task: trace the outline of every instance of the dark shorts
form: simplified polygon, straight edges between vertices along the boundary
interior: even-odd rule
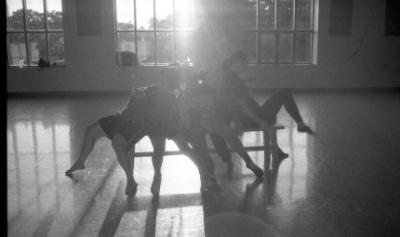
[[[158,119],[155,121],[150,120],[146,123],[137,123],[129,122],[121,125],[121,114],[116,114],[99,119],[99,123],[108,138],[111,140],[117,132],[124,137],[128,142],[133,144],[136,143],[146,135],[155,137],[156,136],[161,136],[171,138],[173,138],[179,134],[180,128],[179,119]]]
[[[146,135],[146,132],[144,127],[139,124],[131,122],[129,122],[121,126],[121,116],[120,114],[117,114],[109,116],[99,119],[99,123],[106,135],[110,140],[112,140],[115,134],[118,133],[124,137],[129,143],[135,143],[137,142]]]

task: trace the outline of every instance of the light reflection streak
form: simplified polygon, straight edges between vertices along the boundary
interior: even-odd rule
[[[22,194],[21,189],[21,184],[20,165],[19,153],[18,151],[17,140],[16,125],[14,124],[13,123],[12,130],[13,144],[14,152],[16,180],[17,191],[17,195],[18,205],[17,203],[18,208],[17,217],[21,215],[22,199],[21,201]],[[8,201],[9,202],[11,198],[10,198],[9,196]]]
[[[295,164],[294,153],[293,134],[293,129],[290,129],[289,132],[289,145],[290,151],[289,156],[291,165],[290,168],[290,176],[289,195],[289,200],[292,201],[293,201],[293,194],[294,174]],[[293,121],[291,121],[291,127],[295,127],[293,125]]]
[[[46,209],[53,205],[49,201],[49,195],[47,195],[50,185],[54,187],[55,192],[52,196],[57,209],[60,207],[59,180],[57,175],[59,166],[57,157],[60,152],[64,153],[71,151],[68,147],[69,143],[69,125],[59,124],[52,122],[48,128],[44,128],[40,122],[35,119],[22,119],[24,120],[11,121],[8,125],[11,129],[8,130],[8,143],[13,143],[8,150],[8,157],[14,160],[14,167],[12,171],[10,166],[8,166],[8,173],[15,172],[15,177],[9,177],[8,184],[10,189],[15,188],[17,193],[8,192],[8,207],[10,213],[17,213],[8,217],[8,223],[10,228],[22,218],[36,212],[39,218],[44,213]],[[61,142],[66,144],[57,147],[57,135]],[[46,149],[49,145],[53,149]],[[50,136],[50,142],[46,139]],[[53,162],[52,165],[47,162]]]
[[[32,132],[33,146],[34,150],[35,168],[35,173],[36,191],[37,194],[36,197],[37,206],[40,214],[42,211],[42,210],[40,202],[41,193],[40,189],[39,176],[38,156],[38,146],[37,139],[36,135],[37,135],[36,131],[36,127],[33,120],[31,122]]]
[[[51,128],[52,134],[52,147],[53,161],[54,173],[54,177],[55,183],[54,181],[55,189],[55,194],[56,194],[55,198],[56,202],[56,207],[58,211],[60,207],[60,198],[58,186],[59,181],[58,180],[58,162],[56,146],[55,125],[53,121]]]

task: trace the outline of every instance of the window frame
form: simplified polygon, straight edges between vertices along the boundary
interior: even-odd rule
[[[298,3],[298,0],[293,0],[292,21],[293,26],[292,29],[279,29],[278,22],[279,17],[278,14],[278,0],[274,0],[274,17],[275,23],[273,29],[262,29],[260,11],[260,0],[256,0],[256,23],[255,28],[249,29],[242,29],[243,32],[255,33],[257,38],[255,53],[256,51],[256,62],[250,63],[248,64],[257,66],[262,65],[311,65],[316,64],[316,46],[315,48],[317,32],[315,28],[317,25],[315,16],[317,13],[316,6],[319,0],[311,0],[310,13],[310,29],[298,29],[297,26],[296,11]],[[156,19],[157,0],[151,0],[153,3],[153,17],[154,29],[144,30],[137,30],[137,13],[136,0],[133,0],[134,16],[134,25],[133,29],[125,30],[118,30],[117,9],[116,5],[118,0],[114,0],[114,15],[115,37],[115,49],[118,54],[118,33],[122,32],[127,33],[133,33],[134,37],[134,43],[135,55],[138,51],[137,35],[141,33],[154,33],[154,63],[144,63],[141,65],[150,66],[165,66],[169,63],[158,63],[157,44],[157,33],[172,33],[173,38],[172,61],[176,61],[176,49],[177,33],[184,32],[194,33],[194,29],[188,30],[176,29],[176,15],[175,0],[172,0],[173,7],[172,12],[172,29],[158,29],[156,26],[157,17]],[[305,33],[310,35],[310,56],[309,61],[301,62],[296,61],[296,40],[299,33]],[[292,35],[292,40],[291,44],[292,50],[291,58],[289,62],[281,62],[279,59],[279,36],[283,33],[288,33]],[[262,53],[261,48],[262,35],[263,33],[273,34],[274,42],[273,50],[274,50],[273,60],[270,62],[263,62],[261,58]],[[117,65],[119,65],[117,59]]]
[[[22,0],[23,24],[23,30],[10,30],[6,25],[6,30],[7,56],[7,66],[12,68],[17,67],[36,67],[39,65],[32,64],[31,53],[29,49],[29,43],[28,34],[44,34],[45,38],[46,60],[50,63],[50,67],[66,67],[66,60],[64,56],[64,64],[58,64],[54,65],[54,64],[50,62],[50,52],[49,39],[49,35],[56,33],[62,33],[65,42],[64,25],[64,21],[63,0],[61,0],[61,8],[62,18],[63,22],[62,29],[53,29],[49,30],[47,17],[48,13],[47,8],[47,0],[43,0],[43,15],[44,29],[38,29],[40,30],[32,29],[28,29],[28,24],[26,14],[27,16],[27,5],[26,0]],[[8,37],[9,34],[24,34],[24,38],[26,58],[26,62],[23,66],[17,65],[10,65],[9,58],[10,54],[8,44],[9,46]],[[64,55],[65,53],[65,43],[64,44]],[[6,0],[6,6],[8,10],[7,2]],[[6,17],[6,23],[7,25],[7,16]]]
[[[153,22],[154,28],[145,30],[137,30],[137,0],[133,0],[134,16],[134,25],[133,29],[123,30],[118,29],[117,10],[116,4],[118,0],[114,0],[114,17],[115,39],[115,48],[117,53],[119,52],[118,45],[119,44],[118,39],[118,34],[122,32],[123,33],[133,33],[134,37],[134,45],[135,53],[137,56],[138,49],[137,38],[138,34],[143,33],[153,33],[154,45],[154,62],[150,63],[141,63],[141,65],[148,66],[168,66],[169,63],[158,62],[157,43],[157,33],[171,33],[173,39],[172,58],[172,62],[176,61],[176,54],[177,50],[176,49],[177,33],[192,33],[195,31],[192,29],[176,29],[176,14],[175,1],[177,0],[172,0],[172,29],[160,29],[156,26],[157,20],[157,13],[156,0],[151,0],[153,4]],[[121,66],[117,61],[117,65]]]
[[[255,0],[257,1],[256,14],[256,29],[250,29],[245,31],[256,33],[257,42],[256,43],[256,63],[251,63],[251,65],[310,65],[315,64],[314,44],[316,32],[314,28],[315,28],[315,2],[318,0],[311,0],[311,8],[310,12],[311,14],[310,30],[298,30],[297,25],[296,12],[298,0],[293,0],[293,10],[292,21],[293,25],[292,29],[285,29],[283,30],[278,28],[278,21],[279,17],[278,12],[278,0],[274,0],[274,19],[275,21],[274,28],[269,30],[265,29],[262,29],[260,22],[261,18],[260,13],[260,0]],[[310,58],[308,62],[296,62],[296,37],[298,33],[305,33],[310,34]],[[280,62],[279,57],[279,37],[281,33],[288,33],[293,36],[292,43],[292,53],[290,62]],[[261,55],[261,39],[263,33],[268,33],[273,34],[274,42],[274,53],[272,62],[262,62]]]

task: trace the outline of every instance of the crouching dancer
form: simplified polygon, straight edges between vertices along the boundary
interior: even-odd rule
[[[126,195],[135,195],[137,190],[137,184],[133,175],[133,160],[131,160],[129,152],[134,145],[142,138],[148,134],[154,147],[153,164],[155,169],[153,182],[151,188],[152,193],[157,195],[159,193],[161,178],[161,172],[160,172],[165,145],[165,139],[170,138],[177,144],[178,148],[194,162],[198,168],[201,180],[202,191],[218,188],[218,186],[213,172],[206,168],[205,159],[201,157],[204,152],[195,147],[190,148],[188,139],[183,132],[181,118],[176,97],[166,89],[158,86],[145,87],[134,90],[125,109],[119,113],[103,118],[91,125],[86,129],[84,141],[78,158],[71,168],[66,171],[67,176],[72,177],[72,173],[76,170],[85,168],[85,161],[92,150],[97,139],[101,137],[107,137],[112,141],[112,145],[119,162],[127,177],[127,185],[125,191]]]

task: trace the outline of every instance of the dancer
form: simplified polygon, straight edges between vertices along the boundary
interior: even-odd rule
[[[279,111],[283,106],[294,120],[297,124],[297,131],[311,134],[315,134],[309,126],[304,123],[292,94],[289,89],[281,90],[269,98],[264,104],[260,106],[250,93],[238,75],[248,66],[247,55],[239,51],[223,62],[222,69],[224,73],[218,95],[218,116],[224,120],[228,124],[234,120],[239,121],[244,128],[249,127],[255,127],[259,126],[264,129],[276,123],[276,118]],[[211,137],[217,152],[229,166],[228,170],[233,168],[229,152],[223,137],[211,133]],[[279,148],[279,163],[289,156]]]
[[[191,142],[203,150],[207,150],[207,145],[205,139],[205,134],[207,133],[216,135],[225,139],[235,152],[237,152],[243,160],[248,168],[258,177],[262,177],[263,173],[262,169],[255,164],[245,150],[242,144],[231,128],[218,116],[217,107],[215,107],[217,95],[214,90],[205,83],[200,80],[194,74],[194,78],[187,83],[186,88],[182,93],[180,101],[181,102],[180,106],[185,112],[187,118],[185,121],[185,128],[191,128],[188,132]],[[207,162],[207,166],[209,170],[214,171],[214,164],[211,162]],[[264,127],[269,125],[263,121],[260,121],[262,127]],[[178,65],[177,70],[189,69],[191,68],[179,67]]]
[[[152,86],[144,88],[135,89],[131,96],[127,107],[121,112],[114,115],[103,118],[91,125],[86,130],[85,137],[81,151],[77,160],[70,169],[65,172],[67,176],[72,177],[73,171],[85,168],[84,164],[88,156],[93,149],[95,142],[98,138],[106,136],[111,140],[119,162],[127,177],[127,185],[125,191],[126,195],[135,195],[137,190],[137,184],[133,176],[133,163],[129,156],[130,149],[145,135],[149,135],[154,148],[153,163],[155,170],[153,182],[151,189],[153,194],[158,194],[161,180],[161,172],[160,172],[165,145],[165,140],[167,137],[173,139],[180,150],[191,158],[198,168],[202,182],[201,190],[206,191],[210,189],[218,189],[215,177],[204,165],[204,158],[200,157],[202,152],[197,149],[191,149],[188,144],[188,140],[181,131],[181,126],[178,107],[176,98],[166,90],[157,86]]]

